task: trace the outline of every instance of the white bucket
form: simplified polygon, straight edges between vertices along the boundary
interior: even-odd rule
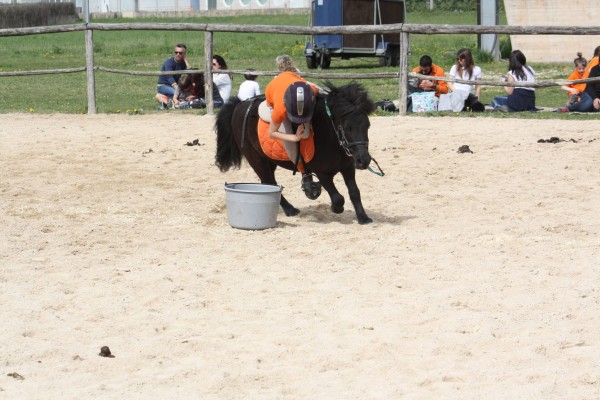
[[[229,223],[232,227],[242,229],[257,230],[271,228],[276,225],[281,195],[283,187],[278,185],[255,183],[225,183],[227,214]]]

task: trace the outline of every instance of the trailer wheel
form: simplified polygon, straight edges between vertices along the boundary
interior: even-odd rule
[[[318,61],[316,56],[314,55],[312,56],[307,56],[306,59],[306,64],[308,69],[316,69],[318,66]]]
[[[385,55],[380,58],[379,61],[379,65],[382,66],[399,66],[399,57],[400,53],[399,48],[398,46],[388,46],[386,50]]]
[[[396,67],[400,65],[400,47],[398,46],[393,46],[392,49],[392,60],[391,65]]]

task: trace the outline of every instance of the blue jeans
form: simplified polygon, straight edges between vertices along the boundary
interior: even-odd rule
[[[164,84],[157,87],[157,93],[167,96],[170,100],[174,95],[175,93],[175,89],[171,86]]]
[[[568,105],[567,107],[570,111],[587,112],[594,111],[593,104],[593,100],[589,94],[585,92],[583,92],[580,96],[580,101],[576,103]]]
[[[500,96],[492,99],[491,105],[494,109],[498,106],[506,106],[508,103],[508,96]]]

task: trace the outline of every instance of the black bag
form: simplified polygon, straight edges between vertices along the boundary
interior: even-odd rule
[[[203,99],[201,98],[195,98],[189,101],[189,107],[192,108],[196,109],[200,109],[205,107],[205,103]]]
[[[392,101],[391,101],[387,99],[384,99],[380,101],[375,103],[376,108],[379,108],[384,111],[394,112],[398,112],[399,110]]]

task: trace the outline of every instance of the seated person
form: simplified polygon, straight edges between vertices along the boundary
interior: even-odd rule
[[[243,101],[250,98],[260,95],[260,86],[256,80],[257,76],[252,74],[244,74],[245,80],[240,86],[238,92],[238,98]]]
[[[195,74],[190,74],[191,86],[190,91],[191,97],[188,101],[188,106],[192,108],[203,108],[206,106],[205,89],[205,79],[203,73],[197,73]],[[224,102],[220,94],[219,90],[217,86],[213,84],[213,105],[215,108],[219,108],[223,106]]]
[[[580,97],[580,102],[570,105],[559,110],[563,112],[574,111],[587,112],[596,111],[596,112],[600,110],[600,82],[589,82]],[[589,78],[596,78],[600,77],[600,65],[596,65],[589,70]]]
[[[431,57],[427,55],[423,55],[420,59],[419,66],[412,69],[412,72],[431,76],[431,79],[427,79],[411,78],[409,81],[408,93],[411,94],[417,92],[435,92],[435,96],[439,98],[440,94],[444,94],[448,93],[448,87],[447,82],[434,79],[432,77],[445,77],[445,72],[441,67],[433,63]],[[407,101],[407,111],[412,111],[412,100],[410,95]]]
[[[168,108],[171,102],[177,86],[177,82],[182,75],[159,75],[157,82],[157,92],[155,98],[160,104],[159,108],[163,109]],[[174,52],[174,56],[167,59],[163,64],[160,71],[182,71],[189,68],[189,63],[186,55],[187,47],[183,44],[176,44]]]
[[[577,53],[577,58],[574,59],[574,70],[567,79],[571,81],[574,80],[584,79],[587,64],[587,60],[582,57],[582,53]],[[561,86],[561,90],[562,89],[566,91],[569,98],[568,104],[572,104],[579,101],[579,96],[584,92],[586,84],[584,83],[580,83],[578,84],[569,84]]]
[[[556,112],[588,112],[593,110],[593,99],[590,94],[586,90],[587,84],[583,83],[577,84],[565,85],[560,88],[566,90],[569,96],[569,101],[566,106],[553,110]],[[574,60],[575,68],[567,80],[571,80],[584,79],[589,78],[589,74],[591,70],[587,68],[587,60],[582,57],[582,53],[578,53],[578,57]]]
[[[194,87],[191,75],[187,75],[179,77],[178,84],[173,97],[173,104],[175,108],[188,108],[190,105],[190,101],[196,98],[193,92]]]
[[[231,75],[225,73],[221,73],[218,71],[229,69],[223,57],[219,55],[213,55],[212,65],[213,71],[213,86],[216,86],[219,92],[218,98],[221,99],[222,103],[221,105],[217,106],[216,101],[217,97],[213,96],[213,100],[215,103],[215,107],[221,107],[229,98],[232,86],[232,82]]]
[[[475,65],[473,59],[470,49],[464,48],[458,51],[455,65],[453,65],[448,76],[456,79],[472,81],[475,82],[482,79],[483,75],[481,68]],[[472,93],[473,89],[473,84],[453,82],[448,82],[448,87],[451,92],[460,92],[460,99],[464,98],[462,111],[469,111],[481,112],[485,111],[485,106],[479,101],[481,86],[475,83],[475,93]]]
[[[492,106],[495,110],[507,112],[537,111],[535,104],[536,97],[535,94],[535,88],[531,87],[521,87],[505,86],[504,89],[508,96],[501,96],[495,97],[492,101]],[[526,56],[519,50],[513,50],[509,58],[509,74],[505,78],[505,82],[513,82],[536,83],[535,70],[526,64]]]

